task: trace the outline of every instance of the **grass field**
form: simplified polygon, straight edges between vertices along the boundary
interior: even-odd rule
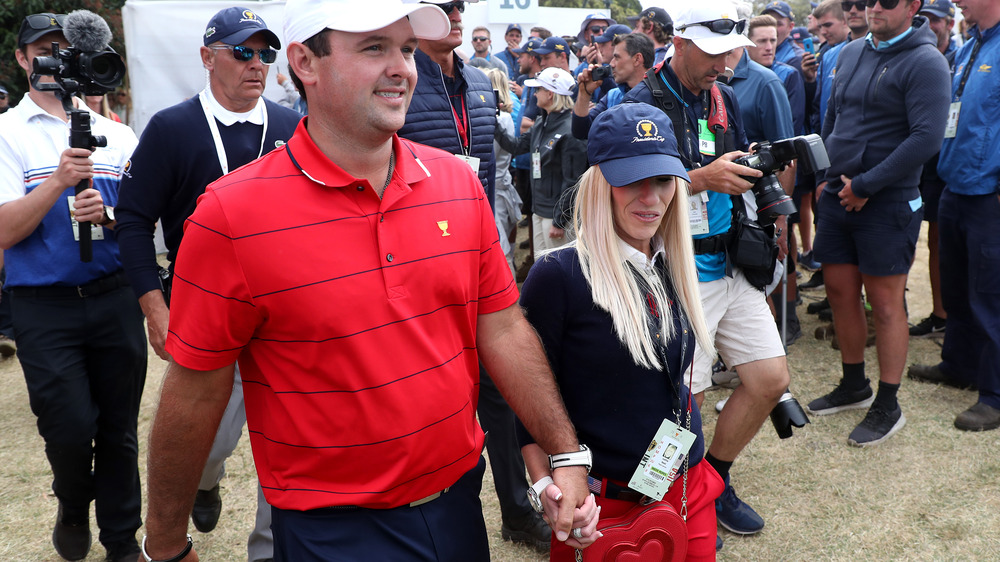
[[[779,440],[768,421],[732,468],[733,482],[740,496],[766,519],[765,531],[751,538],[722,533],[725,544],[719,560],[1000,560],[1000,432],[968,433],[953,429],[954,416],[975,402],[976,394],[904,380],[898,396],[908,423],[901,432],[877,448],[859,449],[846,445],[847,436],[864,415],[862,410],[815,418],[788,440]],[[0,363],[0,462],[0,561],[59,561],[51,545],[51,532],[57,503],[50,490],[51,477],[27,399],[23,378],[15,358]],[[192,530],[202,560],[236,561],[246,558],[245,542],[253,520],[255,475],[248,442],[245,438],[228,464],[228,475],[223,483],[224,514],[217,530],[205,536]],[[819,320],[805,313],[805,304],[823,297],[822,291],[804,293],[805,302],[799,310],[805,336],[789,350],[792,390],[802,404],[830,390],[840,377],[840,354],[811,336]],[[501,541],[499,511],[488,472],[482,495],[494,561],[541,561],[547,557]],[[919,320],[930,312],[923,233],[907,296],[911,321]],[[146,439],[165,364],[152,353],[140,420],[141,469],[144,477]],[[936,363],[940,340],[911,340],[908,363]],[[717,416],[711,406],[730,391],[709,390],[704,414],[706,435],[709,439]],[[870,378],[878,378],[873,347],[867,353]],[[96,545],[87,561],[103,560],[104,550]]]

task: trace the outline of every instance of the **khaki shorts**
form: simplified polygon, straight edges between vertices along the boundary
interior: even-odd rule
[[[785,355],[776,324],[762,292],[748,283],[741,270],[735,269],[733,278],[726,277],[713,281],[699,284],[706,322],[719,354],[729,369],[751,362]],[[699,393],[711,386],[713,360],[698,346],[695,351],[692,393]]]

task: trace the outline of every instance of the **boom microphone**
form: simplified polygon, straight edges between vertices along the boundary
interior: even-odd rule
[[[104,19],[89,10],[76,10],[66,16],[63,26],[63,33],[71,46],[83,52],[94,52],[105,51],[112,39],[112,34],[110,28]]]

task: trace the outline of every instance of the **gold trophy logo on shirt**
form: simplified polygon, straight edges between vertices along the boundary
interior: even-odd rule
[[[438,227],[442,232],[442,237],[451,236],[451,235],[447,230],[449,226],[448,220],[443,220],[436,223]]]

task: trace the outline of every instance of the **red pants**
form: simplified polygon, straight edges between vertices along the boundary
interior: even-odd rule
[[[716,559],[716,547],[717,527],[715,501],[721,494],[724,488],[723,480],[707,462],[702,461],[689,470],[687,486],[687,514],[688,548],[686,560],[691,562],[712,561]],[[636,505],[632,502],[596,497],[597,503],[602,509],[601,518],[619,516]],[[550,562],[575,562],[574,549],[555,539],[554,533],[551,541]],[[679,477],[663,499],[680,513],[682,501],[683,485],[683,477]]]

